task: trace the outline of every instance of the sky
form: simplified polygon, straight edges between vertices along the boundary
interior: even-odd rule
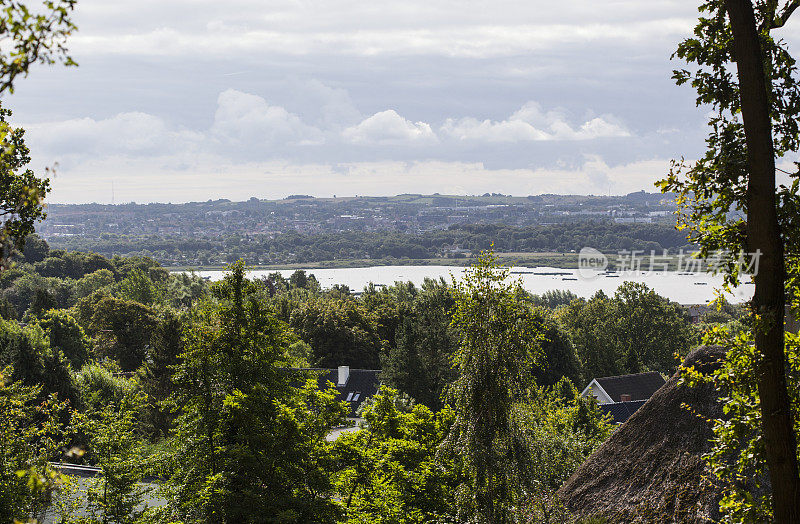
[[[74,18],[79,29],[68,44],[79,68],[36,66],[1,103],[14,111],[11,123],[25,127],[34,170],[55,167],[50,203],[181,202],[215,199],[282,198],[293,193],[318,196],[391,195],[402,193],[483,194],[623,194],[638,190],[656,191],[653,183],[667,174],[671,158],[697,158],[702,152],[708,108],[696,108],[692,89],[673,85],[672,70],[684,64],[670,58],[678,42],[692,32],[698,2],[659,0],[563,0],[559,2],[536,0],[225,0],[79,0]],[[800,32],[796,19],[782,29],[790,44]]]

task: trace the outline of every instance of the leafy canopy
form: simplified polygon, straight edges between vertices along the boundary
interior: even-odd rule
[[[521,494],[530,486],[532,458],[516,414],[519,402],[532,385],[532,370],[541,359],[542,326],[531,310],[520,282],[508,282],[509,269],[499,268],[496,255],[483,252],[478,260],[455,285],[456,309],[452,321],[460,335],[459,345],[452,359],[459,375],[449,388],[447,398],[455,410],[456,418],[442,446],[442,457],[460,456],[469,482],[461,483],[457,493],[458,518],[478,523],[501,523],[513,521],[513,509]]]

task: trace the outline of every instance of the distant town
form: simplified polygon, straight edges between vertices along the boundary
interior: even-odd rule
[[[517,197],[494,193],[477,196],[464,196],[405,194],[392,197],[366,197],[320,198],[304,195],[293,195],[281,200],[262,200],[254,197],[245,202],[233,202],[225,199],[179,204],[142,204],[130,203],[115,205],[91,204],[48,204],[48,219],[40,226],[39,233],[47,239],[68,236],[96,236],[105,233],[130,234],[181,234],[207,236],[233,233],[248,234],[279,234],[294,231],[308,234],[354,230],[365,231],[387,230],[414,233],[447,228],[454,224],[483,223],[525,226],[588,219],[605,219],[617,223],[675,223],[671,213],[676,209],[671,195],[641,192],[621,196],[584,196],[548,195]]]
[[[643,191],[622,196],[543,195],[522,197],[495,193],[471,196],[405,194],[389,197],[368,196],[320,198],[295,194],[281,200],[262,200],[254,197],[240,203],[224,199],[178,204],[49,204],[47,217],[37,231],[55,248],[95,251],[104,255],[146,255],[168,266],[220,266],[240,258],[257,265],[291,264],[349,260],[464,258],[493,245],[500,252],[569,252],[587,245],[613,250],[620,248],[671,249],[684,246],[683,236],[674,232],[674,196]]]

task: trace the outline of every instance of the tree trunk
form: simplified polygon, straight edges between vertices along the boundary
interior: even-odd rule
[[[747,192],[747,248],[752,252],[761,252],[758,271],[755,277],[755,291],[752,304],[753,312],[762,318],[756,323],[755,342],[757,353],[760,357],[757,370],[763,434],[773,496],[773,514],[776,523],[800,523],[800,481],[798,477],[797,450],[785,374],[784,333],[784,312],[785,308],[784,275],[785,270],[782,238],[776,210],[775,189],[775,164],[768,94],[762,52],[751,0],[724,0],[731,24],[739,83],[742,115],[746,137],[749,178]]]

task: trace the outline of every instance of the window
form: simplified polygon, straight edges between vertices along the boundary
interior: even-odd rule
[[[346,401],[350,402],[349,401],[353,400],[353,392],[350,392],[347,397],[346,400]]]
[[[353,402],[358,401],[360,394],[360,392],[356,392],[352,399]]]

